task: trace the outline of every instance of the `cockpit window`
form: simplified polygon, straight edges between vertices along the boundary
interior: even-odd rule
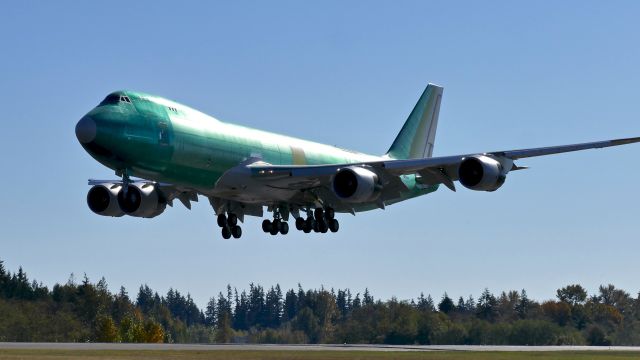
[[[97,106],[119,104],[117,103],[122,102],[131,103],[131,99],[127,96],[114,93],[107,96],[107,97]]]

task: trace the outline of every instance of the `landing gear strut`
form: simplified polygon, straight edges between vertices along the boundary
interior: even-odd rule
[[[217,216],[217,225],[222,228],[222,236],[224,239],[228,239],[232,237],[232,236],[237,239],[241,237],[242,233],[241,226],[237,225],[238,221],[237,215],[230,213],[226,215],[222,213]]]

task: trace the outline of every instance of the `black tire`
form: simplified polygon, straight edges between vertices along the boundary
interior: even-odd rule
[[[334,219],[335,215],[335,212],[333,208],[326,208],[325,211],[325,218],[328,220],[330,220]]]
[[[225,215],[226,214],[222,213],[218,215],[217,220],[217,225],[222,228],[223,227],[227,224],[227,220]]]
[[[266,219],[262,221],[262,230],[266,233],[270,232],[271,230],[272,225],[270,220]]]
[[[316,221],[311,217],[310,217],[306,219],[306,224],[305,226],[309,229],[308,233],[309,232],[315,229],[316,225]]]
[[[238,220],[237,215],[233,214],[234,213],[229,213],[228,216],[227,221],[228,225],[232,227],[237,225]]]
[[[303,229],[303,232],[306,233],[310,233],[312,229],[306,224],[305,225]]]
[[[225,227],[222,228],[222,237],[225,239],[229,239],[231,236],[231,232],[229,228],[225,226]]]
[[[329,230],[334,233],[339,231],[339,224],[338,220],[334,219],[330,219],[332,220],[329,220]]]
[[[327,222],[323,220],[318,222],[318,228],[319,232],[324,233],[326,233],[328,231],[328,227]]]
[[[277,235],[279,231],[280,223],[280,221],[275,219],[271,225],[270,234],[273,235]]]
[[[282,235],[286,235],[289,231],[289,227],[287,222],[281,222],[280,225],[280,232]]]
[[[231,228],[231,235],[236,239],[240,238],[242,235],[242,231],[241,227],[236,225]]]
[[[321,220],[324,216],[324,212],[322,208],[316,208],[314,211],[314,216],[316,221]]]
[[[303,230],[305,226],[305,220],[303,218],[299,217],[300,218],[297,218],[295,223],[297,231],[298,230]]]

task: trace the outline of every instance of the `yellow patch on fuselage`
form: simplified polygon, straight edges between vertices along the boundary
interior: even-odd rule
[[[306,159],[304,151],[301,147],[291,146],[293,165],[306,165]]]

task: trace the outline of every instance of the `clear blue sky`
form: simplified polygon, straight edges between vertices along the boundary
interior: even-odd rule
[[[640,135],[640,45],[640,3],[634,1],[490,2],[223,2],[42,2],[5,2],[0,13],[0,104],[3,204],[0,208],[0,257],[12,271],[22,264],[30,276],[49,285],[66,280],[71,272],[97,280],[104,275],[114,291],[123,284],[134,297],[141,282],[164,294],[171,287],[191,293],[200,306],[229,283],[242,289],[252,282],[268,285],[345,288],[362,292],[367,286],[377,298],[410,299],[423,291],[439,299],[446,290],[452,297],[478,295],[486,287],[493,291],[525,288],[537,300],[552,298],[559,287],[580,282],[593,294],[599,284],[612,283],[635,294],[640,288],[638,281],[640,144],[520,161],[532,169],[510,174],[504,187],[494,193],[442,189],[434,194],[358,216],[340,216],[341,232],[329,235],[293,233],[283,238],[263,235],[258,218],[246,222],[242,240],[221,240],[212,210],[204,198],[189,211],[178,205],[155,219],[107,218],[92,214],[86,206],[87,178],[108,178],[114,175],[84,152],[74,136],[74,124],[111,90],[130,89],[161,95],[202,110],[222,120],[377,154],[385,152],[428,81],[445,86],[435,156],[550,145]]]

